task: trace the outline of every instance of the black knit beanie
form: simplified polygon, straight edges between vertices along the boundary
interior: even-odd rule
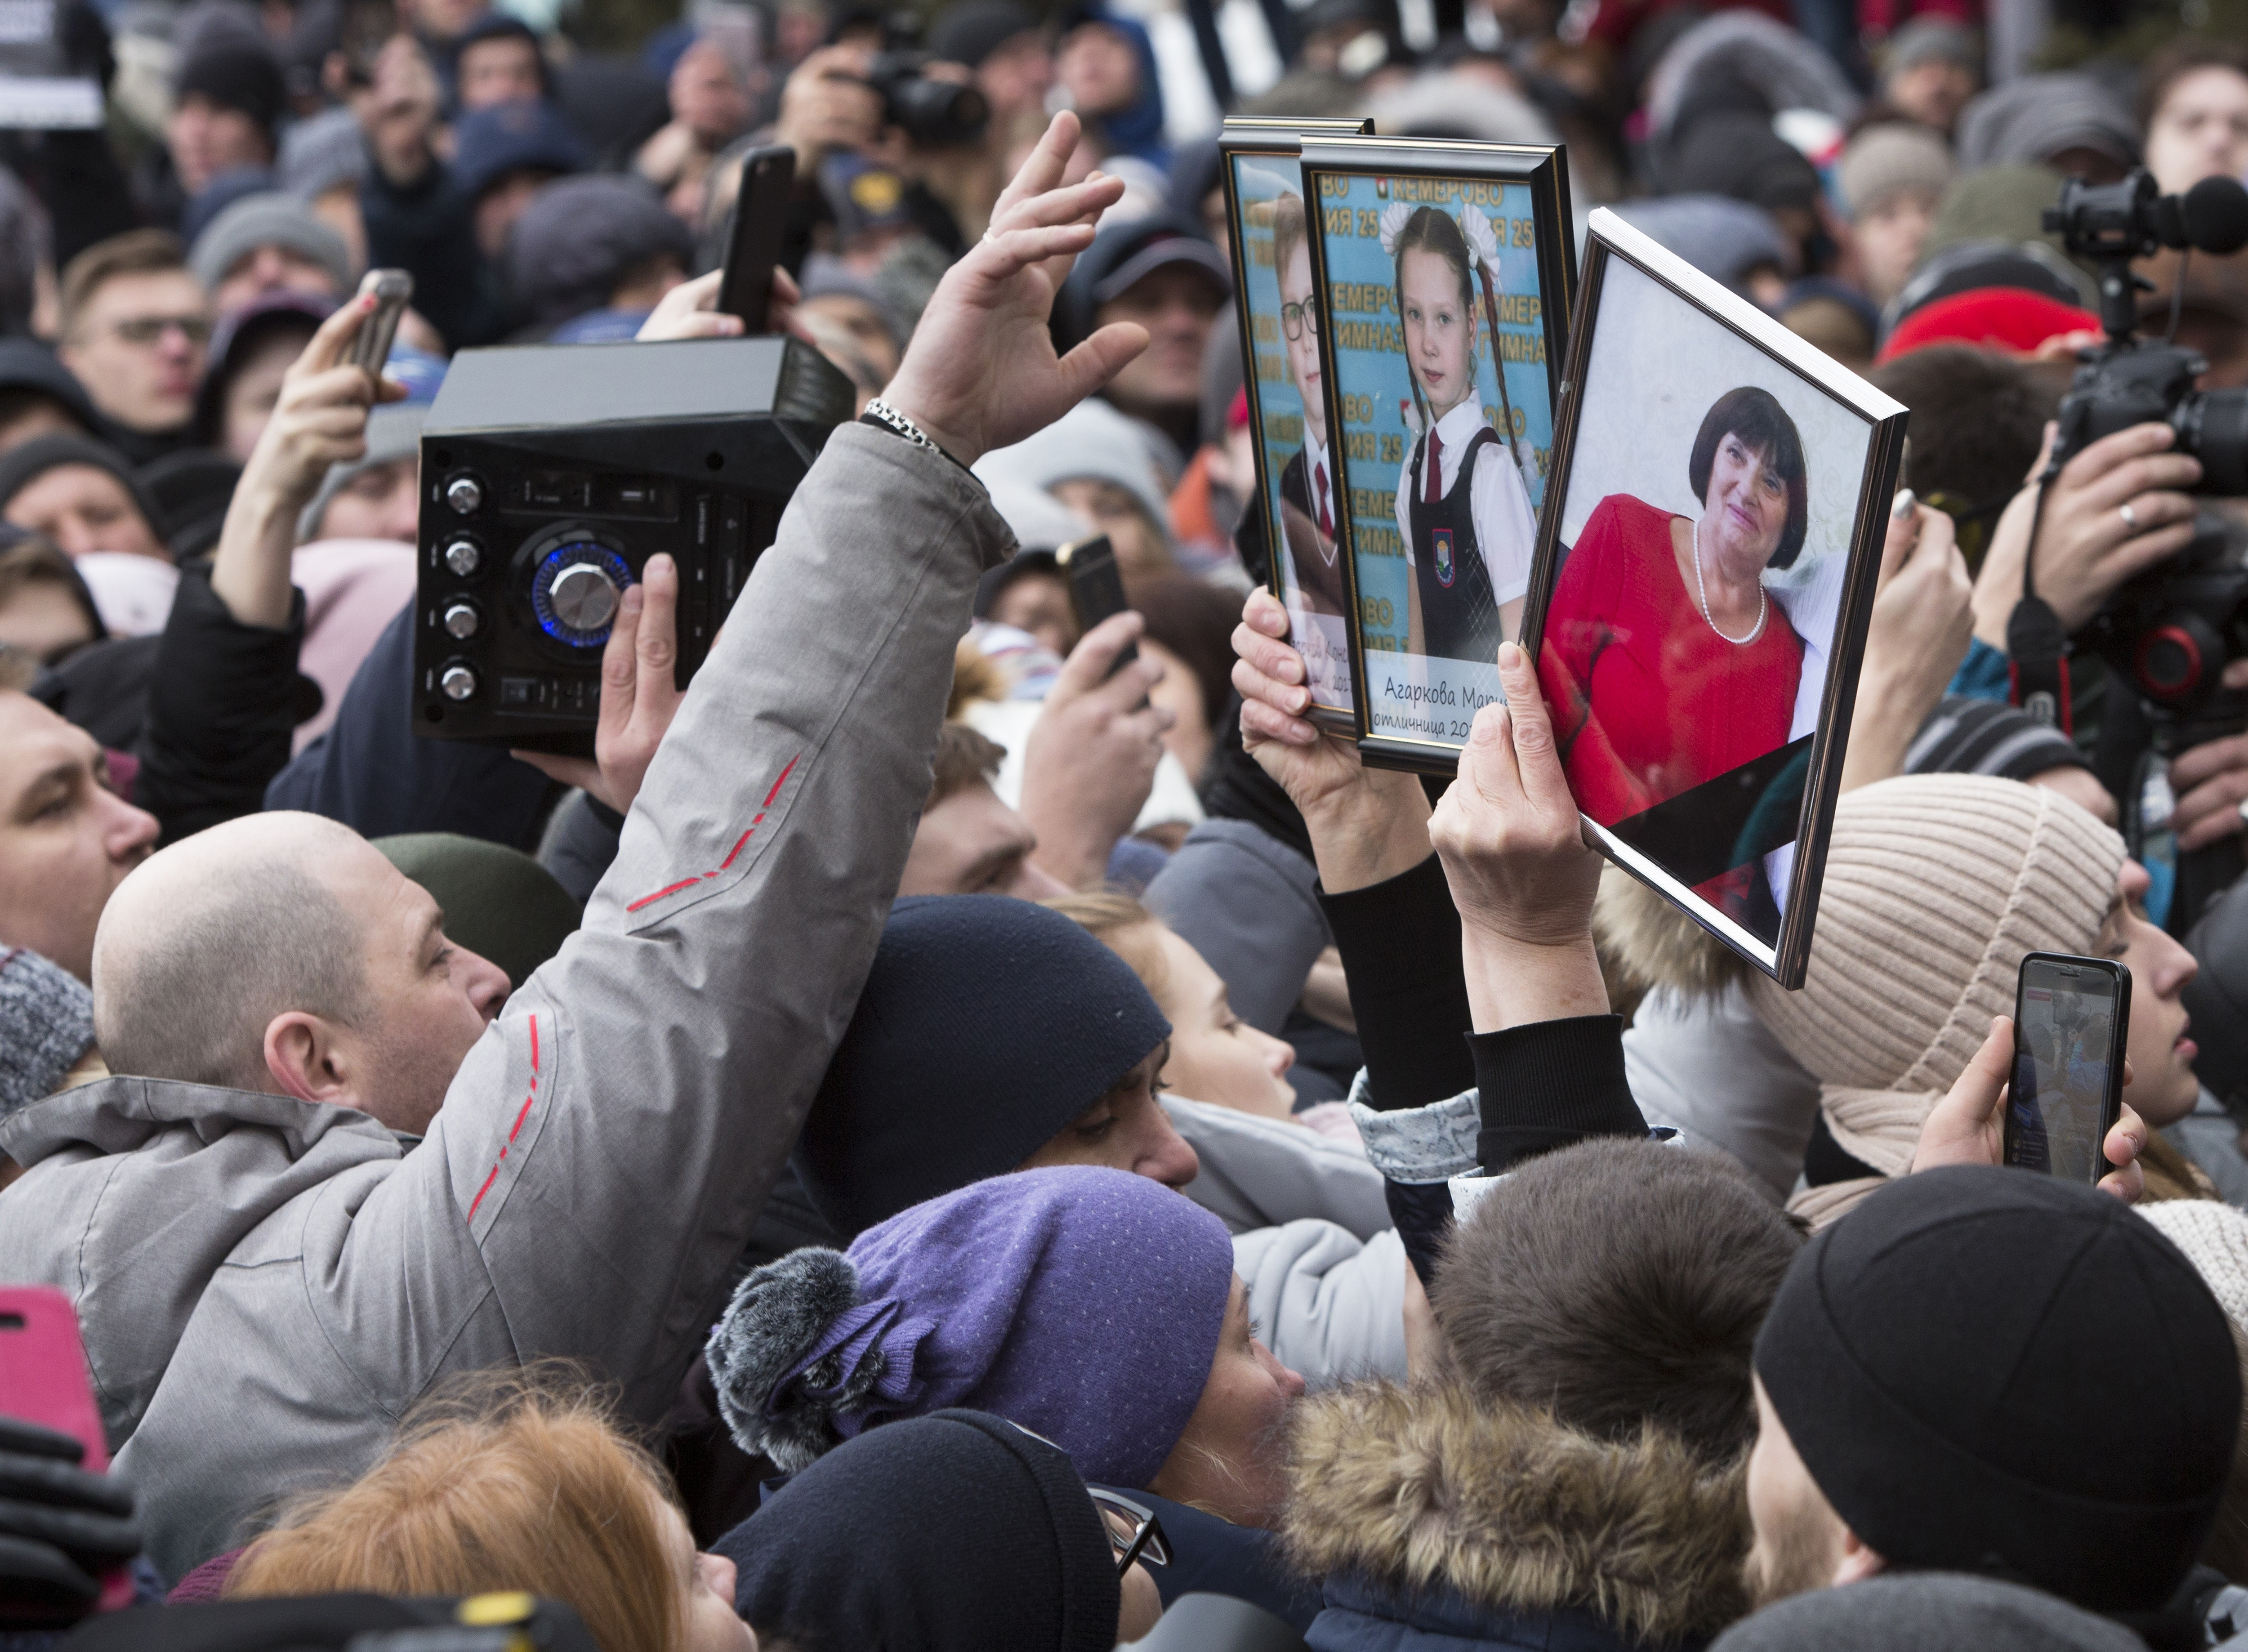
[[[271,138],[281,116],[285,95],[284,79],[276,58],[263,47],[237,39],[212,43],[192,55],[179,70],[175,88],[175,99],[199,94],[222,108],[237,111],[252,119]]]
[[[2098,1613],[2158,1610],[2183,1580],[2213,1520],[2241,1427],[2242,1393],[2234,1345],[2224,1312],[2182,1252],[2120,1201],[2090,1188],[2021,1170],[1952,1167],[1895,1180],[1812,1242],[1788,1272],[1756,1345],[1754,1369],[1813,1480],[1848,1527],[1895,1567],[1979,1573],[2021,1580]]]
[[[996,895],[914,897],[896,901],[851,1020],[806,1119],[797,1163],[814,1206],[840,1230],[853,1235],[919,1203],[1015,1168],[1093,1104],[1162,1043],[1171,1029],[1130,967],[1073,920],[1028,901]]]
[[[736,1609],[760,1635],[809,1648],[915,1648],[919,1652],[1110,1652],[1116,1640],[1121,1587],[1107,1531],[1067,1454],[1007,1422],[974,1410],[948,1409],[877,1427],[830,1451],[767,1499],[757,1512],[713,1546],[737,1566]]]
[[[0,510],[27,485],[49,470],[66,465],[84,465],[104,470],[115,477],[131,497],[147,522],[154,537],[161,542],[168,538],[168,523],[159,504],[134,471],[125,455],[108,444],[86,436],[58,433],[36,437],[0,454]]]

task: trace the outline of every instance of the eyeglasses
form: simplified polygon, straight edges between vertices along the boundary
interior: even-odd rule
[[[1319,330],[1315,310],[1310,303],[1284,303],[1281,312],[1282,328],[1285,336],[1291,341],[1300,340],[1308,327],[1314,337]]]
[[[1095,1488],[1088,1492],[1107,1526],[1120,1577],[1139,1559],[1157,1566],[1168,1566],[1169,1559],[1168,1546],[1158,1519],[1151,1509],[1113,1491]]]
[[[1923,503],[1952,518],[1958,550],[1971,569],[1978,566],[1998,520],[2014,497],[2011,494],[1978,505],[1943,490],[1922,496]]]
[[[208,342],[213,332],[212,323],[204,317],[194,315],[137,317],[114,324],[113,331],[123,341],[138,346],[156,343],[168,330],[177,329],[191,344],[201,345]]]

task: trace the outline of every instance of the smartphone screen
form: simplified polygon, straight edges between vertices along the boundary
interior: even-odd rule
[[[751,335],[768,332],[773,271],[780,257],[794,179],[795,154],[789,147],[776,145],[753,150],[745,157],[736,201],[716,309],[741,318]]]
[[[2091,1184],[2111,1169],[2103,1152],[2104,1138],[2119,1114],[2129,1010],[2130,974],[2114,960],[2032,953],[2022,963],[2018,986],[2015,1054],[2005,1124],[2005,1162]]]
[[[64,1293],[46,1286],[0,1286],[0,1412],[77,1439],[85,1450],[79,1467],[96,1472],[106,1470],[110,1461],[74,1308]],[[131,1604],[134,1592],[128,1569],[121,1566],[105,1574],[98,1610],[114,1611]]]
[[[1054,555],[1069,584],[1074,619],[1080,636],[1105,620],[1128,608],[1120,571],[1108,536],[1098,535],[1059,547]],[[1118,655],[1111,673],[1138,658],[1136,644],[1128,644]]]

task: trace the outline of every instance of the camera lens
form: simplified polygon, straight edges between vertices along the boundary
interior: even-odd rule
[[[2201,460],[2204,475],[2196,491],[2219,497],[2248,496],[2248,389],[2232,388],[2197,393],[2182,399],[2177,415],[2181,437],[2179,448]]]

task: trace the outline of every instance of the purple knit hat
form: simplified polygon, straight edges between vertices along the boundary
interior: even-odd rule
[[[915,1207],[860,1235],[846,1254],[808,1247],[750,1273],[737,1290],[706,1350],[721,1409],[738,1443],[792,1471],[879,1422],[960,1406],[996,1414],[1059,1444],[1087,1481],[1143,1488],[1159,1471],[1198,1404],[1214,1360],[1234,1270],[1231,1239],[1217,1218],[1155,1180],[1107,1168],[1064,1167],[998,1176]]]

